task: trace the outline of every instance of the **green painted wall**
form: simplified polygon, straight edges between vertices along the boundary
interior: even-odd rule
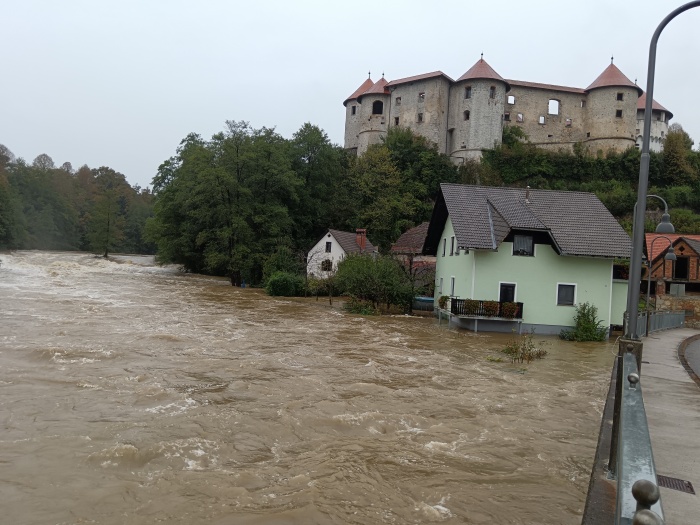
[[[627,306],[628,281],[620,280],[614,280],[613,283],[612,305],[611,324],[619,325],[623,325],[623,319]]]
[[[576,285],[576,303],[589,302],[598,307],[598,316],[604,326],[622,323],[622,315],[626,307],[627,283],[612,283],[612,259],[560,256],[548,245],[536,245],[534,257],[512,256],[512,243],[502,243],[497,251],[473,250],[450,256],[451,237],[455,234],[452,224],[448,217],[437,254],[436,281],[436,297],[450,294],[450,277],[455,276],[455,297],[483,300],[499,300],[500,283],[516,283],[516,301],[524,303],[524,323],[536,325],[573,326],[574,306],[557,306],[557,284],[563,283]],[[443,292],[438,291],[440,276],[443,280]],[[446,249],[443,257],[443,240],[446,239]]]

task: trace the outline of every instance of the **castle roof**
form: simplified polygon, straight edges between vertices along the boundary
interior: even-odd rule
[[[482,58],[474,64],[470,69],[457,79],[457,82],[474,79],[489,79],[501,81],[506,85],[506,92],[511,88],[507,81],[503,78]]]
[[[357,99],[360,96],[373,86],[374,82],[369,78],[367,78],[358,89],[343,102],[343,105],[346,106],[349,101]]]
[[[363,93],[358,96],[358,102],[360,102],[363,96],[372,94],[379,95],[388,95],[390,94],[386,86],[388,83],[384,77],[383,77],[375,83],[372,87]]]
[[[554,91],[563,91],[580,94],[585,94],[585,90],[580,88],[548,84],[538,83],[525,81],[521,81],[508,79],[507,82],[512,86],[538,89]]]
[[[639,95],[643,93],[642,89],[631,81],[612,63],[596,78],[596,80],[586,88],[586,91],[590,91],[594,89],[606,87],[632,87],[636,89]]]
[[[402,78],[401,79],[393,80],[387,84],[387,87],[395,86],[400,84],[413,82],[442,76],[446,78],[450,83],[455,81],[447,75],[440,71],[434,71],[434,72]]]
[[[656,110],[657,111],[662,111],[668,113],[668,119],[671,119],[673,116],[673,114],[655,100],[652,100],[652,112]],[[646,110],[646,93],[644,93],[638,98],[637,109],[640,110]]]

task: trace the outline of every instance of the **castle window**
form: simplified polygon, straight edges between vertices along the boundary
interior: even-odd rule
[[[640,128],[637,128],[635,131],[635,132],[638,136],[640,133]]]
[[[495,99],[496,90],[495,86],[491,86],[489,92],[489,98],[491,99]]]
[[[464,118],[464,120],[470,120],[470,112],[471,111],[467,110],[463,112]]]
[[[617,95],[617,101],[623,101],[623,94],[622,92],[618,92]]]
[[[558,100],[554,99],[550,99],[548,105],[548,114],[553,115],[558,115],[559,113],[559,108],[560,104]]]
[[[513,95],[509,95],[507,98],[508,105],[509,104],[511,105],[515,104],[515,97]]]
[[[567,127],[571,127],[572,125],[572,120],[571,118],[567,118],[565,121],[565,126]]]
[[[465,99],[470,99],[472,95],[472,90],[471,86],[467,86],[466,88],[465,86]]]
[[[622,118],[622,110],[616,110],[615,116],[617,117],[615,118]]]
[[[510,121],[510,114],[509,112],[505,112],[504,115],[504,121]]]
[[[540,125],[544,125],[546,121],[544,115],[540,115],[538,121]]]
[[[401,97],[396,97],[395,102],[397,106],[401,105]]]
[[[663,139],[664,136],[664,131],[661,131],[660,134]]]
[[[517,122],[523,122],[524,120],[523,114],[521,113],[517,113],[517,117],[516,118]]]
[[[420,92],[418,95],[418,101],[420,102],[424,102],[425,98],[425,94],[424,92]]]
[[[418,113],[417,116],[417,122],[421,123],[422,121],[423,123],[423,113]]]
[[[383,114],[383,102],[381,101],[374,101],[372,107],[372,114],[375,115],[379,115]]]
[[[580,106],[581,108],[585,108],[586,106],[586,102],[585,100],[581,100],[581,104]]]
[[[351,114],[354,115],[356,114],[356,109],[358,108],[354,105],[352,106],[351,107]]]
[[[394,120],[395,126],[399,126],[399,117],[395,117]]]
[[[590,138],[590,132],[587,132],[586,135],[587,138]]]

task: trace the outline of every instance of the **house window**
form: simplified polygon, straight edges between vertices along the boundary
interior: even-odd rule
[[[560,104],[558,100],[554,99],[550,99],[548,103],[548,114],[553,115],[558,115],[559,113],[559,108]]]
[[[442,256],[444,257],[446,254],[446,245],[447,239],[445,238],[443,239],[443,243]]]
[[[616,97],[617,101],[623,101],[623,94],[622,92],[618,92]]]
[[[396,117],[394,118],[395,126],[399,126],[399,117]]]
[[[455,295],[455,278],[453,275],[451,278],[451,288],[450,295],[453,296]]]
[[[375,115],[379,115],[383,114],[383,102],[381,101],[376,101],[373,103],[372,110],[372,114]]]
[[[356,106],[354,105],[352,106],[351,107],[351,114],[354,115],[356,114]]]
[[[465,86],[465,99],[470,99],[472,96],[472,88],[471,86],[467,86],[466,88]]]
[[[538,122],[540,125],[544,125],[546,121],[544,115],[540,115],[538,121]]]
[[[418,95],[418,101],[420,102],[424,102],[425,98],[425,92],[420,92]]]
[[[439,292],[442,296],[443,290],[443,279],[444,278],[440,277],[439,282]]]
[[[417,122],[422,123],[423,121],[423,113],[418,113],[417,116]]]
[[[397,106],[401,105],[401,97],[396,97],[395,102],[395,103]]]
[[[455,238],[453,235],[451,238],[451,245],[450,254],[451,256],[454,255],[455,242]]]
[[[509,112],[505,112],[504,115],[504,121],[510,121],[510,114]]]
[[[328,259],[322,261],[321,266],[321,270],[325,272],[329,272],[332,271],[332,260]]]
[[[332,242],[326,242],[325,251],[326,253],[330,253],[332,249]]]
[[[524,120],[523,114],[521,113],[517,113],[517,117],[516,118],[517,122],[523,122]]]
[[[534,244],[533,237],[528,235],[514,235],[513,248],[513,255],[522,256],[534,256]]]
[[[515,297],[516,283],[500,283],[499,296],[499,302],[515,302]]]
[[[557,305],[568,306],[572,306],[575,304],[576,296],[576,284],[558,283],[557,288]]]
[[[470,120],[470,112],[471,111],[467,110],[463,112],[464,118],[465,121]]]
[[[616,118],[622,118],[622,110],[616,110],[616,115],[615,113]]]
[[[489,98],[491,99],[495,99],[496,90],[495,86],[491,86],[489,92]]]
[[[565,126],[567,127],[571,127],[572,125],[572,120],[571,118],[567,118],[565,121]]]
[[[515,97],[513,95],[509,95],[507,98],[507,103],[511,105],[515,104]]]

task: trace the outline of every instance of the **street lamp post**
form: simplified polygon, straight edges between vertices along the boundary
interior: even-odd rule
[[[650,287],[652,267],[653,261],[652,257],[654,252],[653,247],[657,240],[661,239],[665,239],[669,244],[667,251],[664,257],[664,260],[673,261],[677,260],[671,239],[663,235],[659,236],[652,240],[649,252],[647,274],[647,287],[646,310],[646,327],[645,334],[647,337],[649,333],[650,313]],[[664,267],[664,274],[665,272],[665,265]],[[656,304],[655,309],[656,311]]]
[[[646,98],[642,147],[638,186],[638,195],[634,213],[633,231],[627,303],[627,313],[628,319],[625,332],[619,343],[619,350],[617,358],[618,368],[610,455],[609,462],[609,469],[612,475],[616,476],[617,449],[623,380],[621,362],[625,352],[633,352],[636,356],[638,371],[640,371],[642,355],[642,343],[637,331],[641,273],[642,251],[644,232],[644,219],[646,204],[650,158],[650,138],[656,54],[657,43],[661,33],[671,20],[680,14],[692,8],[700,7],[700,0],[694,0],[679,7],[664,18],[655,31],[650,42],[648,64]]]

